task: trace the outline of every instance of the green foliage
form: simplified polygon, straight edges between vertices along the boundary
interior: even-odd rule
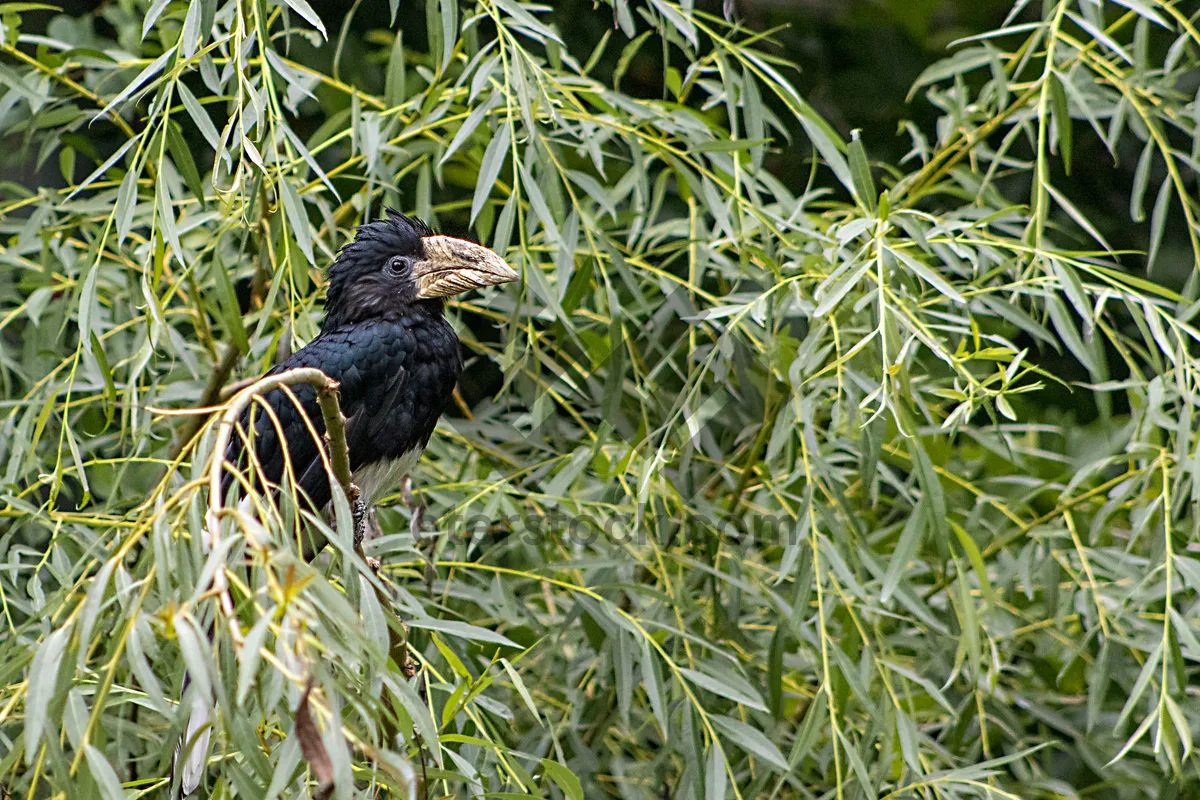
[[[327,28],[306,0],[121,2],[79,19],[3,4],[0,126],[22,180],[4,183],[0,212],[0,376],[5,392],[0,450],[0,781],[14,797],[161,797],[187,709],[175,703],[185,669],[220,698],[209,778],[219,797],[307,797],[319,778],[347,797],[1191,797],[1200,789],[1194,749],[1200,584],[1197,304],[1200,22],[1181,0],[1017,1],[1002,27],[959,42],[916,81],[913,99],[937,124],[906,126],[912,149],[900,163],[874,162],[869,138],[840,135],[804,98],[770,37],[672,0],[555,9],[512,0],[363,3],[353,23]],[[316,332],[323,268],[360,223],[391,204],[452,232],[474,230],[523,273],[522,284],[463,298],[450,310],[469,355],[459,406],[444,420],[415,477],[414,499],[392,498],[368,551],[385,565],[378,579],[352,551],[343,513],[335,531],[265,497],[215,517],[207,489],[218,417],[224,384],[259,374]],[[1136,165],[1130,184],[1114,182],[1146,258],[1121,249],[1077,172],[1100,157]],[[406,620],[419,674],[407,680],[382,643]],[[334,544],[312,565],[297,556],[301,526],[319,526]],[[571,34],[583,14],[602,35]],[[924,31],[928,10],[903,23]]]

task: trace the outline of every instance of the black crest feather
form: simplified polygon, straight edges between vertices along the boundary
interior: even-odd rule
[[[416,259],[424,256],[423,238],[433,234],[431,228],[420,219],[403,214],[391,208],[387,208],[383,217],[357,227],[354,239],[343,247],[330,269],[326,303],[327,322],[339,320],[348,288],[358,279],[366,274],[378,272],[392,255],[405,255]]]

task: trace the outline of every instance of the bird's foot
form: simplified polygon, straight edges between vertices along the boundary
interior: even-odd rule
[[[353,531],[353,543],[356,550],[361,549],[365,536],[366,527],[367,507],[365,502],[360,496],[356,496],[353,502],[352,509]]]

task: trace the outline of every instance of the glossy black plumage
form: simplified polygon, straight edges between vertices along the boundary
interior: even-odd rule
[[[347,421],[347,441],[352,472],[423,450],[451,396],[462,366],[458,339],[444,316],[441,299],[419,299],[411,277],[387,271],[388,259],[398,255],[416,259],[423,256],[422,238],[431,234],[424,223],[390,212],[389,218],[361,226],[354,241],[347,245],[331,268],[325,318],[319,335],[270,374],[300,367],[315,367],[340,383],[341,410]],[[279,389],[263,396],[278,419],[279,430],[261,405],[252,405],[240,424],[250,433],[261,474],[271,484],[280,485],[288,459],[298,482],[314,509],[322,509],[331,499],[330,483],[314,438],[301,414],[305,414],[319,436],[324,436],[324,425],[313,386],[299,385],[292,388],[300,407]],[[248,463],[241,437],[234,437],[226,459],[246,470]]]
[[[346,434],[352,472],[377,462],[398,459],[411,450],[423,451],[443,410],[447,407],[462,367],[458,339],[439,311],[415,308],[407,313],[397,311],[325,331],[272,372],[313,366],[340,383],[342,413],[347,419]],[[312,386],[300,385],[292,388],[300,407],[279,389],[264,396],[278,418],[295,477],[314,508],[321,509],[331,499],[330,484],[313,436],[301,415],[302,410],[320,436],[324,435],[324,424]],[[273,484],[280,484],[285,470],[285,451],[271,417],[259,406],[253,418],[254,448],[264,476]],[[237,460],[241,452],[230,452],[231,460]]]

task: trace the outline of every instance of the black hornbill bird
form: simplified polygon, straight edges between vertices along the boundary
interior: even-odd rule
[[[355,509],[355,537],[361,537],[362,516],[371,502],[393,487],[414,468],[452,394],[462,368],[458,338],[444,316],[444,298],[477,288],[519,280],[516,272],[491,250],[462,239],[435,234],[422,222],[389,209],[385,218],[360,226],[353,241],[344,247],[330,268],[324,319],[318,336],[271,372],[314,366],[340,383],[340,397],[353,480],[361,494]],[[332,498],[329,476],[309,425],[323,436],[324,423],[312,385],[291,386],[296,403],[280,388],[263,395],[282,431],[262,408],[240,420],[259,464],[258,479],[278,487],[289,461],[298,486],[313,509],[324,510]],[[177,761],[186,741],[193,743],[180,775],[183,795],[191,794],[200,783],[206,761],[212,699],[193,695],[191,718],[175,755]],[[243,437],[234,436],[226,456],[228,463],[247,465]]]

